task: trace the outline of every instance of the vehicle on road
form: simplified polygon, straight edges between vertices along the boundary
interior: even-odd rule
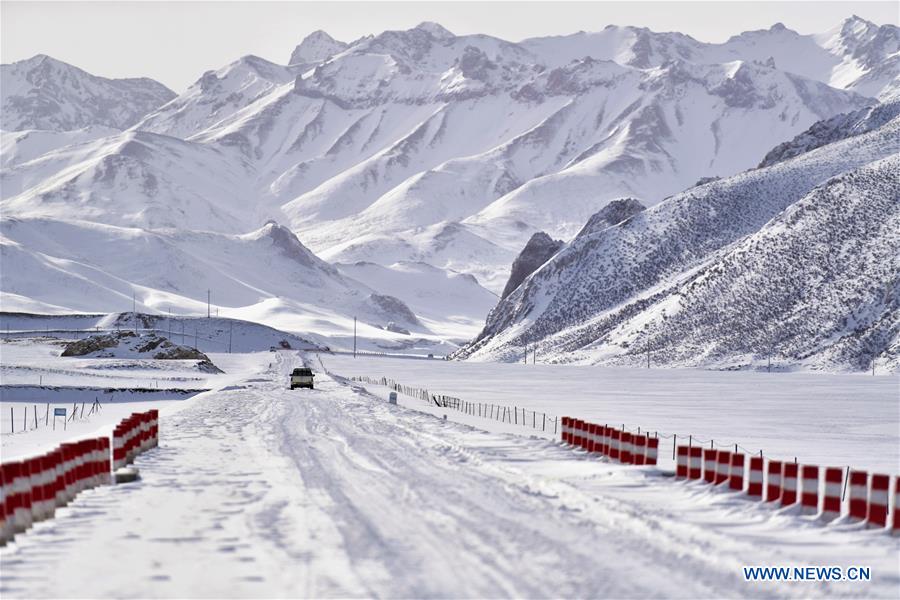
[[[314,389],[314,374],[312,369],[303,367],[305,368],[294,368],[290,377],[290,389],[292,390],[296,388],[305,388]]]

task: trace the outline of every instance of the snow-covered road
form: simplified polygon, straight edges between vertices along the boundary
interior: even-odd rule
[[[599,464],[547,440],[479,430],[385,403],[320,374],[315,392],[285,390],[286,374],[301,358],[281,352],[272,367],[224,390],[200,394],[178,411],[161,417],[161,446],[137,460],[144,480],[136,484],[102,488],[84,493],[53,521],[42,523],[1,552],[0,593],[4,597],[618,597],[895,596],[900,587],[897,540],[876,532],[825,529],[789,515],[778,515],[740,501],[663,478],[652,470]],[[871,565],[874,580],[867,583],[744,583],[741,565]]]

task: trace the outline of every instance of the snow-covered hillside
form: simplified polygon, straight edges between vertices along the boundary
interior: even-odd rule
[[[353,338],[353,317],[358,318],[360,335],[386,348],[414,344],[443,353],[456,347],[443,345],[452,311],[431,310],[427,326],[392,292],[413,296],[416,290],[433,284],[437,277],[412,282],[409,286],[384,286],[382,292],[344,275],[314,255],[286,228],[271,222],[250,234],[234,235],[171,229],[154,231],[64,220],[4,218],[0,223],[0,258],[3,264],[2,310],[46,313],[129,310],[134,300],[139,311],[167,315],[169,310],[178,315],[206,314],[207,290],[211,291],[213,311],[221,315],[263,323],[307,336],[328,345],[330,338]],[[461,302],[489,293],[473,282],[460,290],[457,299]],[[399,334],[385,329],[392,322],[411,333]],[[491,306],[482,300],[481,311]]]
[[[828,369],[867,369],[877,356],[885,367],[896,369],[900,358],[900,322],[898,318],[900,203],[900,116],[861,135],[849,126],[842,139],[762,168],[693,188],[621,223],[576,239],[492,310],[484,331],[461,356],[516,360],[524,343],[536,343],[544,360],[625,363],[645,362],[648,351],[660,363],[729,366],[766,364],[771,355],[776,361]]]
[[[125,79],[110,79],[94,76],[78,68],[45,55],[38,55],[29,59],[9,64],[0,65],[0,101],[2,105],[1,129],[6,131],[39,130],[65,131],[98,125],[120,129],[128,128],[150,112],[175,97],[175,93],[156,81],[147,78]]]
[[[117,310],[128,307],[86,294],[113,286],[125,299],[143,278],[148,306],[160,310],[170,295],[196,300],[178,274],[122,272],[118,257],[145,263],[145,245],[163,238],[179,264],[210,260],[211,252],[185,248],[185,240],[211,240],[212,247],[256,234],[270,219],[287,226],[322,260],[357,272],[369,294],[394,296],[412,310],[405,320],[449,341],[472,336],[495,295],[503,293],[512,264],[535,232],[571,242],[591,217],[618,198],[631,197],[649,208],[701,181],[733,176],[757,165],[772,149],[780,160],[838,138],[848,125],[835,115],[885,115],[876,102],[898,90],[897,27],[875,25],[854,17],[819,35],[803,36],[782,26],[741,34],[721,44],[706,44],[682,34],[612,26],[598,32],[512,42],[485,35],[456,35],[435,23],[340,42],[319,30],[300,42],[285,66],[251,55],[205,73],[178,97],[147,80],[103,80],[44,56],[2,67],[4,112],[0,204],[5,219],[63,227],[78,240],[88,231],[114,232],[118,258],[84,244],[56,244],[51,253],[10,236],[3,249],[44,265],[88,264],[72,287],[81,293],[54,300],[42,280],[14,267],[3,280],[3,293],[21,309]],[[281,327],[288,313],[290,323],[315,324],[319,314],[349,333],[348,317],[360,312],[380,340],[383,318],[372,319],[353,302],[267,281],[251,285],[254,275],[222,293],[222,305]],[[271,274],[270,256],[256,251],[238,255],[239,273]],[[425,300],[442,287],[466,309]]]

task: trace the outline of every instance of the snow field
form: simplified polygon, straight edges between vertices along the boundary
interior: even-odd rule
[[[822,466],[844,466],[897,475],[900,458],[900,405],[897,401],[900,378],[896,375],[863,375],[705,371],[688,369],[635,369],[610,367],[405,360],[387,357],[321,355],[327,369],[342,376],[388,377],[407,385],[429,389],[429,393],[450,395],[466,401],[522,408],[556,416],[569,416],[596,423],[661,435],[660,466],[674,472],[673,443],[671,436],[677,433],[678,443],[696,440],[695,445],[710,444],[727,449],[737,443],[751,455],[762,449],[766,457]],[[516,428],[493,421],[429,407],[422,401],[413,401],[412,407],[442,415],[484,429],[512,432]],[[528,434],[552,437],[529,429]]]
[[[549,439],[485,430],[388,403],[319,372],[315,390],[289,391],[286,376],[300,361],[291,353],[278,353],[274,363],[221,390],[206,392],[180,403],[181,411],[161,414],[160,447],[136,459],[143,479],[137,483],[92,490],[1,552],[0,591],[6,598],[151,596],[156,597],[619,597],[892,597],[900,588],[897,539],[853,527],[827,528],[779,511],[762,509],[731,494],[661,476],[658,470],[599,462]],[[867,565],[873,570],[871,582],[744,583],[742,565]],[[112,573],[104,562],[82,557],[117,556],[117,567]]]

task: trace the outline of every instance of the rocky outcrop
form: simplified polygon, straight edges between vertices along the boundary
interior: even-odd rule
[[[576,238],[591,234],[622,222],[644,210],[645,206],[636,199],[632,198],[620,198],[612,201],[599,211],[592,215],[581,231],[577,234]]]
[[[554,240],[544,232],[534,233],[513,263],[510,276],[500,298],[505,298],[513,291],[530,275],[548,260],[565,244],[561,241]]]

